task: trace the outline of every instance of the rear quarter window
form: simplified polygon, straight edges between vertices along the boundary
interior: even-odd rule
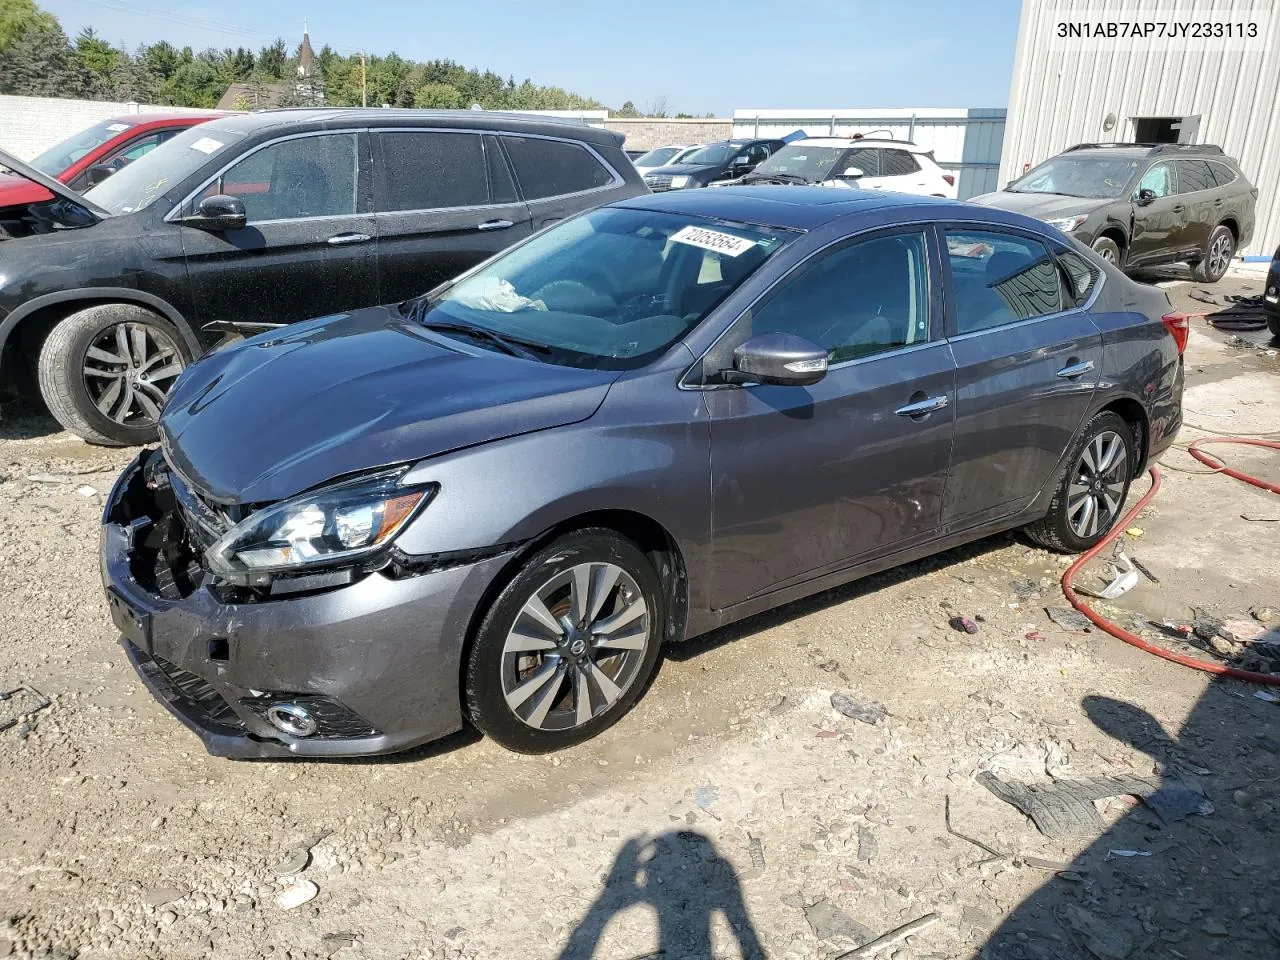
[[[528,137],[503,136],[502,140],[524,197],[529,200],[576,193],[609,186],[615,178],[590,151],[578,144],[562,141]]]
[[[1224,186],[1233,182],[1238,178],[1238,173],[1227,164],[1215,161],[1209,161],[1208,165],[1218,186]]]
[[[1080,307],[1089,299],[1101,274],[1101,269],[1076,251],[1063,248],[1055,248],[1055,254],[1067,278],[1066,298],[1069,304]]]

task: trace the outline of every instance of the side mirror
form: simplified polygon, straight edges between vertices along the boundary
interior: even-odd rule
[[[776,332],[756,335],[737,347],[733,356],[734,369],[726,372],[726,379],[736,383],[757,383],[788,386],[808,386],[821,381],[827,373],[828,355],[826,350],[806,339],[790,333]]]
[[[861,178],[866,175],[860,167],[852,166],[845,169],[840,175],[841,178],[856,179]]]
[[[1154,201],[1157,197],[1154,190],[1147,188],[1143,188],[1138,190],[1136,202],[1140,205],[1147,205]]]
[[[99,184],[104,181],[116,172],[115,168],[107,164],[94,164],[89,167],[86,174],[87,187],[91,188]]]
[[[239,198],[223,195],[213,195],[202,200],[198,206],[197,211],[194,215],[184,218],[181,222],[189,226],[214,231],[225,231],[243,228],[248,221],[243,201]]]

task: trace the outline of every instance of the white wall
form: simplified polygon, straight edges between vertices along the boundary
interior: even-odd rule
[[[131,114],[154,112],[197,113],[195,109],[125,103],[52,98],[0,95],[0,148],[23,160],[28,160],[72,135],[103,120]]]
[[[1280,5],[1271,0],[1217,0],[1211,5],[1182,9],[1195,19],[1256,20],[1265,32],[1252,47],[1223,39],[1181,43],[1063,42],[1054,38],[1059,23],[1118,18],[1138,22],[1158,20],[1153,0],[1113,0],[1105,7],[1093,0],[1023,0],[1000,177],[1001,184],[1077,142],[1133,141],[1132,117],[1201,117],[1196,142],[1217,144],[1238,161],[1247,177],[1259,189],[1253,242],[1241,253],[1268,256],[1280,243]],[[1159,11],[1177,6],[1160,0]]]
[[[894,139],[911,140],[932,152],[938,165],[958,176],[958,197],[965,199],[997,188],[997,175],[1004,133],[1005,110],[998,108],[852,108],[848,109],[788,109],[766,110],[744,109],[734,111],[733,137],[784,136],[800,129],[810,136],[849,136],[855,133],[869,134],[876,130],[885,131]]]

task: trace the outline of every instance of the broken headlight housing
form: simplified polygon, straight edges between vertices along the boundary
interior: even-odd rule
[[[229,530],[205,552],[206,567],[219,579],[242,586],[267,586],[278,576],[357,567],[372,569],[395,537],[430,500],[438,486],[432,484],[407,487],[399,484],[407,469],[402,468],[341,482],[258,510]]]

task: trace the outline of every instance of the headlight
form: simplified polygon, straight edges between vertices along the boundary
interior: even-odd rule
[[[1067,217],[1046,219],[1043,221],[1049,225],[1058,229],[1064,233],[1069,233],[1075,230],[1089,217],[1086,214]]]
[[[691,179],[689,175],[678,175],[676,176],[672,176],[670,184],[671,189],[678,189],[686,187],[689,183]]]
[[[399,486],[404,468],[340,483],[257,511],[231,529],[206,551],[205,558],[210,572],[229,582],[247,585],[269,584],[273,574],[301,572],[323,567],[346,566],[369,559],[387,548],[397,534],[430,499],[436,488],[434,484],[411,487]]]

